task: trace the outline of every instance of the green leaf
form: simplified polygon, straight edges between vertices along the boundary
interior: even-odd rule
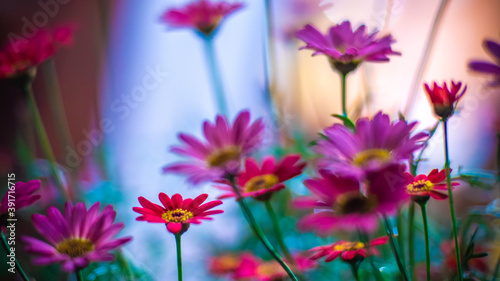
[[[342,115],[336,114],[332,114],[332,116],[342,120],[345,126],[350,129],[355,130],[355,124],[348,118]]]

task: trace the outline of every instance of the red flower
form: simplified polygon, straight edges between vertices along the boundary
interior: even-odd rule
[[[23,74],[27,74],[34,75],[33,68],[56,53],[60,46],[66,46],[72,43],[72,38],[74,30],[74,26],[63,26],[50,31],[49,30],[41,29],[29,39],[21,38],[13,40],[0,51],[0,78],[8,78]]]
[[[422,174],[415,177],[408,173],[405,174],[409,182],[406,188],[408,194],[415,202],[420,203],[425,203],[431,197],[437,200],[444,200],[448,198],[448,195],[437,191],[440,190],[447,191],[447,184],[442,182],[446,179],[446,170],[444,169],[438,172],[438,169],[434,169],[427,175]],[[454,181],[451,186],[457,186],[460,184]]]
[[[252,197],[258,200],[268,200],[273,193],[285,188],[283,182],[301,174],[307,163],[302,162],[298,162],[300,159],[300,155],[289,155],[276,165],[276,159],[271,156],[265,158],[260,168],[254,158],[245,158],[245,170],[238,175],[237,181],[242,197]],[[218,197],[218,199],[222,199],[237,196],[232,187],[228,186],[217,186],[217,188],[228,192]],[[225,184],[230,184],[226,180]]]
[[[159,198],[164,207],[153,203],[141,196],[138,198],[142,207],[134,207],[133,210],[141,215],[136,220],[141,221],[145,221],[153,223],[165,223],[168,231],[174,234],[182,234],[188,229],[191,223],[196,224],[200,224],[202,220],[211,220],[210,214],[211,215],[223,213],[223,210],[209,210],[223,203],[219,200],[209,202],[202,204],[207,198],[208,194],[202,194],[194,199],[183,199],[180,194],[174,194],[171,198],[164,193],[160,193]]]
[[[224,18],[235,11],[243,7],[242,3],[236,3],[232,4],[221,1],[221,2],[214,3],[207,0],[199,0],[201,1],[194,2],[180,8],[174,8],[167,11],[165,13],[161,18],[167,24],[174,27],[184,27],[193,28],[206,35],[210,35],[219,25]]]
[[[330,245],[316,247],[310,250],[309,251],[314,253],[309,259],[316,260],[326,256],[325,262],[330,262],[340,256],[343,261],[348,262],[361,260],[371,255],[378,255],[378,251],[374,248],[372,246],[382,245],[387,243],[388,237],[384,237],[380,237],[373,240],[366,244],[358,241],[354,242],[346,241],[339,241]]]
[[[436,82],[434,82],[432,90],[425,82],[424,87],[427,93],[434,108],[434,111],[436,115],[444,119],[448,118],[453,114],[457,104],[466,91],[467,87],[465,86],[460,94],[458,94],[462,86],[461,82],[456,83],[453,81],[451,81],[451,87],[449,90],[445,81],[443,84],[443,87],[438,86]]]

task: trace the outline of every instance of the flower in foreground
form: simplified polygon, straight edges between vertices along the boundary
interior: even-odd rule
[[[2,199],[0,203],[0,216],[8,212],[8,209],[12,207],[17,211],[22,208],[23,208],[31,205],[42,197],[38,194],[32,194],[40,189],[41,181],[39,180],[31,180],[27,182],[22,182],[20,181],[9,187],[9,189]],[[15,205],[9,207],[9,201],[14,203]],[[9,195],[11,196],[11,200],[9,200]]]
[[[279,264],[275,261],[265,261],[251,254],[246,253],[241,255],[240,264],[238,268],[235,271],[232,277],[233,280],[247,280],[270,281],[282,281],[287,280],[287,274]],[[317,266],[315,262],[301,255],[296,255],[294,258],[298,270],[302,272],[309,270]]]
[[[400,53],[392,50],[391,45],[395,41],[390,34],[378,39],[376,38],[378,31],[367,35],[366,26],[362,25],[353,32],[350,21],[345,21],[340,24],[331,27],[325,36],[314,26],[308,24],[301,30],[296,33],[296,37],[306,43],[306,46],[300,49],[310,49],[315,51],[313,55],[322,54],[327,56],[333,68],[344,75],[356,69],[358,65],[364,61],[369,61],[378,62],[389,61],[388,55],[400,55]]]
[[[473,61],[469,63],[469,68],[475,71],[483,73],[493,75],[493,80],[488,84],[491,86],[500,86],[500,44],[491,40],[484,40],[483,44],[485,49],[489,51],[494,58],[495,62],[494,63],[486,61],[479,60]]]
[[[271,156],[265,157],[260,168],[259,166],[254,158],[245,158],[245,170],[240,173],[237,178],[237,183],[242,197],[252,197],[258,200],[269,200],[273,193],[285,188],[283,182],[301,174],[307,163],[299,162],[300,158],[300,155],[288,155],[282,159],[279,163],[276,163],[276,159]],[[217,188],[228,192],[218,197],[218,199],[222,199],[232,197],[238,197],[231,186],[217,186]],[[225,183],[230,185],[229,181]]]
[[[239,173],[242,158],[255,151],[261,143],[263,139],[264,126],[262,120],[260,119],[250,123],[250,113],[247,111],[242,111],[236,118],[232,126],[225,117],[218,115],[214,125],[207,121],[203,123],[203,131],[207,142],[202,142],[194,137],[186,134],[180,134],[179,139],[183,142],[183,146],[179,146],[173,147],[171,151],[178,154],[190,157],[192,161],[173,164],[168,166],[162,170],[166,173],[176,173],[186,175],[189,181],[196,184],[206,181],[211,181],[225,178],[229,174],[235,175]]]
[[[424,84],[424,87],[433,106],[435,114],[439,117],[445,120],[451,116],[454,112],[459,100],[460,100],[466,91],[467,87],[465,86],[461,92],[460,91],[462,86],[461,82],[456,83],[453,81],[451,81],[451,86],[449,90],[445,81],[442,87],[439,86],[434,82],[432,89],[428,84]]]
[[[192,28],[206,35],[211,35],[228,15],[242,8],[244,4],[238,3],[228,3],[223,1],[217,2],[213,2],[209,0],[202,0],[190,3],[183,7],[179,8],[173,8],[165,12],[161,18],[165,23],[173,27],[186,28]]]
[[[440,192],[441,191],[446,191],[447,187],[446,182],[443,181],[446,179],[446,170],[444,169],[440,171],[438,169],[434,169],[427,175],[421,174],[414,177],[410,173],[406,173],[408,183],[406,187],[407,193],[411,198],[414,201],[418,203],[424,203],[428,201],[430,197],[431,197],[437,200],[444,200],[448,198],[447,194]],[[454,181],[451,186],[457,186],[460,184]]]
[[[66,46],[72,43],[72,38],[74,30],[73,26],[62,26],[53,30],[39,29],[32,37],[27,39],[23,38],[18,38],[14,39],[0,51],[0,78],[9,78],[23,74],[34,75],[36,66],[55,54],[58,50],[60,46]]]
[[[36,214],[32,216],[33,225],[41,235],[44,236],[48,243],[26,236],[22,237],[23,242],[26,243],[25,251],[39,257],[34,259],[33,263],[37,265],[45,265],[53,263],[61,263],[64,271],[72,272],[86,267],[92,262],[111,261],[115,258],[109,251],[121,246],[131,240],[131,237],[115,239],[115,235],[124,227],[124,223],[114,223],[116,213],[111,205],[107,206],[99,213],[100,206],[99,202],[95,203],[87,210],[83,203],[78,203],[74,206],[68,201],[65,206],[64,216],[56,207],[49,207],[47,211],[47,216]]]
[[[209,210],[223,203],[220,200],[212,201],[202,204],[207,198],[208,194],[202,194],[193,199],[183,199],[180,194],[174,194],[171,198],[164,193],[159,193],[159,199],[163,206],[153,203],[143,197],[139,197],[138,199],[142,207],[134,207],[133,210],[141,215],[136,220],[141,221],[145,221],[153,223],[162,223],[166,224],[167,230],[173,234],[183,234],[189,227],[191,223],[196,224],[201,224],[202,220],[211,220],[211,215],[222,213],[225,211],[221,210]]]
[[[394,164],[378,171],[367,175],[367,186],[362,187],[360,182],[356,177],[341,175],[335,175],[326,170],[319,171],[321,177],[310,179],[304,181],[305,186],[312,192],[311,196],[300,197],[294,200],[294,207],[305,209],[318,209],[318,212],[306,216],[299,221],[297,225],[299,229],[307,231],[311,230],[321,235],[327,235],[337,230],[345,230],[350,231],[359,230],[371,232],[375,230],[378,224],[379,214],[390,215],[394,213],[402,202],[406,200],[405,188],[404,165]]]
[[[309,250],[312,254],[309,259],[316,260],[325,257],[325,262],[330,262],[334,260],[340,256],[341,260],[348,263],[353,262],[357,262],[369,256],[378,255],[378,250],[372,247],[374,246],[386,244],[388,240],[387,236],[374,239],[370,241],[366,244],[358,241],[353,242],[349,241],[339,241],[329,245],[316,247]]]
[[[325,139],[319,140],[317,145],[314,150],[325,157],[320,163],[320,166],[332,171],[332,172],[347,175],[352,175],[362,178],[366,173],[380,169],[392,163],[408,160],[416,150],[420,149],[424,145],[420,142],[427,137],[427,133],[421,132],[411,136],[412,131],[418,122],[409,123],[401,120],[391,122],[388,115],[379,112],[370,120],[367,118],[360,118],[356,123],[355,132],[341,124],[335,124],[324,131]]]

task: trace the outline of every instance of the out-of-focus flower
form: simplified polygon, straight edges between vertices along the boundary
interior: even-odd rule
[[[356,124],[355,132],[340,124],[336,124],[324,130],[325,139],[318,140],[318,144],[313,150],[326,157],[320,161],[320,166],[337,173],[345,175],[353,175],[357,177],[361,177],[368,172],[380,169],[389,164],[409,159],[412,155],[412,153],[422,147],[421,141],[429,134],[421,132],[411,137],[411,133],[417,122],[410,123],[400,120],[391,122],[388,115],[378,112],[371,121],[367,118],[360,118]]]
[[[218,2],[214,2],[207,0],[202,0],[190,3],[183,7],[170,9],[165,12],[161,18],[165,23],[173,27],[182,28],[192,28],[206,35],[211,35],[228,15],[242,8],[244,4],[238,3],[229,3],[222,1]]]
[[[316,232],[320,235],[327,235],[337,230],[345,230],[349,231],[356,230],[372,231],[376,229],[378,222],[379,214],[389,215],[395,212],[398,207],[407,197],[405,189],[406,180],[404,176],[404,165],[394,164],[381,170],[367,175],[367,187],[361,188],[359,179],[351,176],[335,175],[325,170],[320,170],[320,178],[309,179],[304,181],[305,186],[312,192],[312,196],[300,197],[294,200],[294,206],[298,208],[311,209],[318,209],[322,211],[305,216],[297,225],[300,230],[311,230]]]
[[[454,241],[445,241],[441,243],[441,250],[444,256],[443,266],[445,271],[448,272],[456,273],[457,268],[457,264],[454,243]],[[470,258],[466,259],[466,258],[462,256],[461,259],[465,271],[472,269],[482,272],[488,272],[489,267],[487,259],[482,258],[485,256],[478,258]],[[486,249],[479,247],[475,246],[479,251],[483,252],[487,252]],[[461,254],[464,255],[464,250],[461,248]]]
[[[286,41],[295,39],[295,33],[307,23],[309,22],[326,10],[333,6],[333,4],[327,4],[322,0],[280,0],[276,14],[282,35]]]
[[[378,255],[378,252],[373,246],[381,245],[386,244],[388,240],[387,236],[383,237],[380,237],[372,240],[367,244],[358,241],[354,242],[348,241],[339,241],[329,245],[312,248],[309,252],[313,252],[309,259],[316,260],[326,256],[325,262],[330,262],[340,256],[341,259],[346,262],[356,262],[362,260],[367,257],[373,255]]]
[[[69,25],[50,30],[40,29],[30,38],[15,38],[0,51],[0,78],[9,78],[23,74],[34,75],[36,66],[55,54],[61,46],[66,46],[71,44],[73,40],[74,26]]]
[[[257,257],[251,254],[242,254],[239,267],[236,270],[232,276],[233,280],[247,280],[270,281],[282,281],[287,280],[288,275],[276,260],[270,261],[264,261]],[[303,256],[297,255],[294,257],[295,263],[299,271],[304,272],[316,267],[316,262],[313,261]]]
[[[439,86],[434,82],[432,90],[427,83],[423,85],[433,106],[435,114],[442,119],[446,119],[453,115],[454,112],[459,100],[461,99],[467,89],[466,85],[463,89],[460,94],[458,94],[462,86],[461,82],[456,83],[453,81],[451,81],[451,87],[449,90],[445,81],[442,87]]]
[[[500,44],[491,40],[484,40],[483,44],[485,49],[494,57],[495,62],[493,63],[487,61],[477,60],[473,61],[469,63],[469,68],[475,71],[487,74],[493,75],[493,80],[488,84],[491,86],[500,86]]]
[[[34,225],[37,230],[49,243],[44,242],[34,238],[26,236],[22,237],[22,239],[26,245],[25,249],[27,252],[39,256],[32,262],[37,265],[45,265],[53,263],[61,263],[64,271],[70,272],[87,267],[92,262],[107,261],[111,261],[115,258],[109,251],[121,246],[131,240],[131,237],[115,239],[115,235],[124,227],[124,223],[113,223],[116,216],[116,213],[111,205],[106,206],[99,214],[100,205],[98,201],[87,210],[83,203],[78,203],[74,206],[68,201],[65,206],[64,216],[56,207],[49,207],[47,211],[47,216],[35,214],[31,217]]]
[[[236,175],[239,173],[242,158],[247,155],[256,150],[263,140],[264,125],[261,119],[257,120],[250,124],[250,113],[247,111],[242,111],[236,118],[233,124],[229,124],[227,118],[220,115],[217,116],[215,124],[211,124],[209,121],[204,122],[203,129],[207,142],[203,143],[194,137],[186,134],[180,134],[179,139],[185,144],[181,146],[172,147],[172,152],[190,157],[193,162],[185,162],[173,164],[168,166],[162,170],[166,173],[176,173],[188,176],[188,180],[195,184],[206,181],[210,181],[222,179],[229,174]]]
[[[11,207],[17,211],[22,208],[32,205],[35,201],[39,200],[41,196],[38,194],[32,194],[40,189],[41,181],[39,180],[31,180],[27,182],[22,182],[20,181],[9,187],[7,193],[3,197],[0,203],[0,216],[8,212],[8,209]],[[9,206],[9,201],[14,202],[14,206]],[[9,200],[9,195],[13,199]]]
[[[166,224],[167,230],[174,234],[182,234],[188,229],[191,223],[196,224],[201,224],[202,220],[212,220],[211,215],[222,213],[225,211],[221,210],[209,210],[223,203],[220,200],[212,201],[202,204],[207,198],[208,194],[202,194],[193,199],[183,199],[180,194],[174,194],[171,198],[164,193],[160,193],[159,196],[160,202],[164,205],[162,206],[153,203],[141,196],[138,198],[142,207],[134,207],[133,210],[142,215],[136,218],[139,221],[145,221],[153,223],[162,223]]]
[[[301,174],[307,163],[299,162],[301,155],[289,155],[276,165],[276,159],[271,156],[267,157],[264,159],[261,167],[260,168],[254,158],[245,158],[245,170],[238,175],[237,182],[242,197],[252,197],[258,200],[269,200],[273,193],[285,188],[283,182],[296,176]],[[218,186],[216,187],[228,192],[218,197],[218,199],[233,197],[238,197],[231,186]],[[226,182],[225,183],[230,185],[230,183]]]
[[[229,253],[230,254],[225,254],[218,256],[213,257],[209,259],[208,264],[209,272],[214,275],[220,276],[235,272],[236,269],[240,266],[241,260],[240,255]]]
[[[305,42],[306,46],[300,49],[310,49],[315,51],[313,55],[322,54],[327,56],[333,68],[340,73],[345,75],[356,69],[358,65],[364,61],[371,61],[378,62],[389,61],[388,55],[400,55],[400,53],[392,50],[391,44],[395,42],[391,35],[387,35],[379,39],[376,38],[378,32],[367,34],[365,25],[362,25],[353,32],[350,21],[345,21],[340,24],[331,27],[325,36],[315,27],[311,25],[307,25],[301,30],[296,33],[297,38]]]
[[[409,173],[405,173],[408,180],[408,184],[406,187],[408,195],[410,196],[412,200],[418,203],[424,203],[428,201],[430,197],[431,197],[437,200],[444,200],[448,198],[448,195],[439,191],[447,191],[447,184],[443,182],[446,178],[446,170],[444,169],[440,171],[438,169],[434,169],[427,175],[422,174],[415,177]],[[457,186],[460,184],[456,182],[452,182],[452,186]]]

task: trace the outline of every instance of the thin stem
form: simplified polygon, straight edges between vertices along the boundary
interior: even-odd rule
[[[395,257],[396,262],[404,280],[407,281],[409,280],[407,275],[406,270],[403,264],[394,240],[394,235],[390,224],[387,218],[388,217],[384,217],[385,226],[387,231],[390,244],[391,247]]]
[[[351,270],[356,281],[360,281],[358,272],[359,267],[359,263],[351,263],[353,262],[349,263],[351,268]]]
[[[266,209],[271,219],[276,237],[281,248],[287,260],[292,264],[294,263],[294,260],[287,247],[285,243],[284,242],[283,235],[279,225],[279,221],[274,210],[270,201],[268,200],[269,201],[265,201],[265,203]]]
[[[68,201],[70,201],[70,197],[69,194],[65,188],[59,171],[57,167],[55,158],[54,153],[52,148],[44,125],[32,90],[31,84],[32,83],[28,82],[23,85],[22,89],[28,98],[28,105],[33,119],[35,124],[35,128],[38,136],[41,147],[45,156],[49,162],[50,169],[56,182],[57,186]]]
[[[429,132],[429,136],[425,141],[421,150],[420,151],[418,156],[416,160],[412,166],[411,164],[411,171],[413,176],[416,176],[417,174],[418,167],[422,160],[423,154],[425,150],[428,146],[428,144],[430,140],[435,134],[440,123],[440,121],[438,121],[432,128]]]
[[[17,270],[17,271],[21,277],[24,281],[29,281],[29,279],[23,270],[17,258],[15,257],[14,256],[15,262],[15,267]],[[0,230],[1,242],[2,246],[4,249],[7,255],[8,255],[12,252],[9,250],[9,246],[6,238],[3,232],[3,231]]]
[[[402,211],[402,208],[399,208],[397,212],[397,218],[396,225],[398,233],[397,238],[400,251],[400,253],[402,260],[403,263],[406,264],[405,258],[404,235],[404,229],[403,227],[404,223],[404,219]]]
[[[176,234],[175,237],[176,242],[177,260],[178,279],[180,281],[182,281],[182,262],[181,243],[181,234]]]
[[[226,97],[223,86],[222,80],[219,69],[217,64],[216,53],[215,53],[213,37],[211,36],[204,36],[203,38],[208,66],[212,81],[216,100],[218,109],[218,111],[224,115],[228,115],[228,111],[226,103]]]
[[[430,259],[430,250],[429,239],[428,222],[426,208],[426,203],[421,203],[423,204],[419,204],[421,209],[423,222],[424,229],[425,243],[426,249],[425,247],[426,257],[426,265],[427,281],[431,280]]]
[[[445,160],[446,178],[448,192],[450,211],[452,223],[452,227],[455,245],[455,250],[457,265],[457,271],[459,276],[459,280],[462,281],[463,279],[463,274],[461,260],[460,250],[458,241],[457,226],[455,211],[453,197],[451,180],[450,173],[450,165],[448,145],[447,124],[447,120],[443,120],[444,149],[445,156]]]
[[[414,240],[415,234],[414,236],[415,222],[415,204],[416,203],[412,202],[409,208],[409,224],[408,237],[408,245],[409,263],[412,280],[416,280],[415,261],[415,255]]]
[[[281,265],[288,275],[293,281],[299,281],[295,275],[279,254],[271,244],[266,237],[262,230],[257,223],[252,213],[242,197],[240,192],[236,186],[234,176],[227,177],[231,183],[231,185],[237,196],[237,201],[240,206],[247,221],[252,230],[257,237],[263,244],[276,261]]]
[[[81,269],[77,269],[75,272],[76,277],[77,281],[83,281],[82,271]]]
[[[342,97],[341,95],[342,101],[342,108],[343,116],[346,117],[347,117],[346,100],[346,82],[347,74],[340,73],[341,79],[341,89]]]

